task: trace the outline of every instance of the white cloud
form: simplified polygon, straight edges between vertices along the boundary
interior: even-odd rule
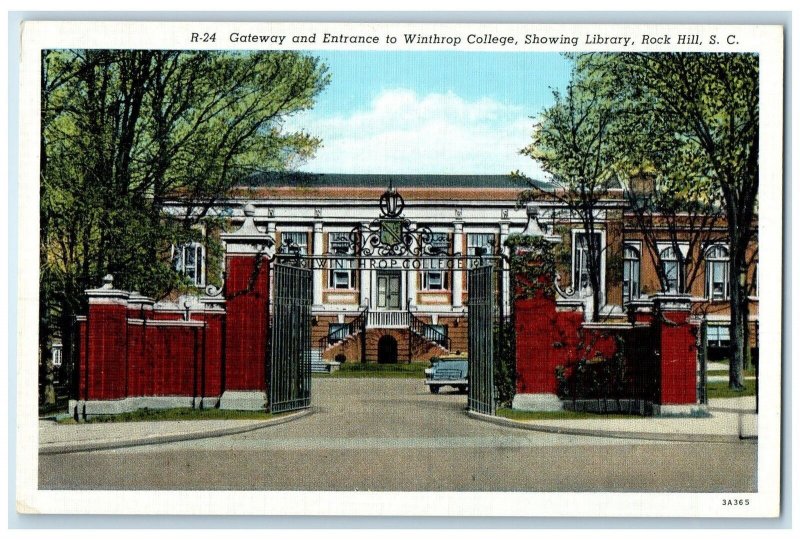
[[[289,119],[285,127],[292,130],[301,129],[323,139],[323,148],[302,168],[307,171],[333,173],[504,174],[516,169],[541,177],[538,167],[531,159],[519,155],[519,150],[529,143],[533,122],[521,107],[503,104],[488,98],[468,101],[452,93],[420,95],[407,89],[384,90],[368,107],[349,116],[319,116],[320,111],[312,111]]]

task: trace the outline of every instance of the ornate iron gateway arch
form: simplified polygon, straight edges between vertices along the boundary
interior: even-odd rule
[[[272,333],[270,383],[271,411],[276,412],[310,406],[310,388],[312,278],[313,270],[330,270],[342,265],[351,270],[371,270],[391,272],[431,271],[422,261],[437,261],[436,271],[468,272],[468,308],[469,408],[480,413],[495,414],[494,364],[495,352],[494,326],[498,320],[503,321],[503,302],[496,302],[497,291],[503,291],[502,281],[507,271],[501,249],[497,246],[471,254],[453,253],[434,242],[435,234],[429,227],[416,225],[401,215],[405,204],[398,192],[390,186],[380,199],[381,216],[366,225],[356,225],[347,235],[347,242],[324,254],[313,255],[303,254],[301,248],[288,239],[276,249],[274,261],[274,309]],[[415,335],[445,345],[449,340],[431,325],[425,324],[408,310],[409,340]],[[363,333],[369,313],[366,309],[345,328],[338,327],[334,332]]]

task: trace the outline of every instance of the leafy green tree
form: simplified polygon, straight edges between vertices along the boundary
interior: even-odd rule
[[[563,204],[582,225],[587,253],[586,268],[587,284],[572,283],[576,291],[586,285],[591,289],[592,305],[591,320],[598,320],[601,307],[605,300],[601,295],[601,257],[605,247],[599,243],[603,201],[608,199],[610,190],[620,187],[617,144],[620,138],[618,119],[624,112],[613,98],[613,89],[596,78],[588,77],[576,70],[565,92],[553,91],[554,103],[542,113],[534,127],[532,142],[520,152],[537,161],[550,178],[546,188],[517,172],[513,174],[526,182],[528,188],[519,195],[518,203],[524,203],[533,200],[548,200]]]
[[[327,69],[317,58],[294,52],[214,52],[103,50],[59,50],[42,52],[41,124],[40,348],[47,357],[53,333],[62,335],[65,360],[71,358],[73,317],[86,309],[83,290],[98,285],[103,274],[113,273],[116,286],[159,297],[187,284],[172,267],[170,247],[198,238],[197,226],[206,224],[209,210],[240,178],[262,170],[282,170],[312,155],[321,141],[305,133],[283,131],[281,121],[289,114],[312,107],[315,97],[328,83]],[[181,207],[170,204],[177,196],[181,198]]]
[[[757,217],[759,129],[759,68],[757,54],[692,54],[672,53],[642,54],[626,53],[617,55],[605,55],[595,65],[606,81],[614,81],[618,101],[637,104],[648,120],[636,136],[659,143],[662,154],[672,156],[662,160],[661,167],[673,167],[677,174],[694,176],[692,181],[678,177],[677,182],[694,191],[694,200],[706,199],[710,205],[718,205],[725,217],[730,256],[730,304],[731,316],[730,387],[736,389],[743,389],[743,367],[749,352],[747,341],[749,270],[754,261],[750,246],[757,241]],[[625,157],[630,157],[632,147],[619,149]]]

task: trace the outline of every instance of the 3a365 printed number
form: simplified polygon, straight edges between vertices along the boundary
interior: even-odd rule
[[[729,499],[722,499],[722,506],[749,506],[750,500],[746,498],[742,499],[733,499],[727,498]]]

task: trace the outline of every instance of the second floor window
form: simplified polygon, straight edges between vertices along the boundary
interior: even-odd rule
[[[205,286],[205,250],[202,244],[195,242],[181,245],[173,249],[173,265],[174,269],[184,275],[193,286]]]
[[[681,272],[681,267],[680,262],[673,247],[669,247],[662,249],[659,255],[661,261],[664,283],[665,292],[674,293],[678,293],[680,289]]]
[[[623,274],[623,303],[638,298],[640,294],[640,253],[633,245],[627,245],[624,247]]]
[[[706,296],[711,300],[726,300],[729,296],[729,253],[726,247],[719,245],[715,245],[708,248],[706,252]]]
[[[294,253],[289,249],[295,247],[299,249],[299,255],[307,255],[308,237],[305,232],[286,231],[281,233],[281,253]]]
[[[589,235],[584,232],[579,232],[574,235],[573,256],[572,286],[575,290],[582,291],[586,291],[591,289],[589,258]],[[595,251],[600,258],[600,251],[602,248],[602,237],[600,233],[594,232],[595,246]],[[598,262],[598,270],[601,270],[599,260]]]
[[[471,233],[467,235],[467,255],[472,256],[483,256],[492,255],[494,251],[494,234],[490,233]]]

